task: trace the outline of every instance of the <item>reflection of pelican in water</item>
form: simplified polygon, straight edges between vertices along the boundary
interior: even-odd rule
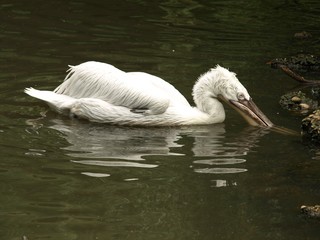
[[[184,154],[174,153],[171,149],[183,147],[182,145],[176,142],[182,137],[179,134],[179,129],[173,128],[146,128],[124,127],[116,127],[108,125],[87,124],[75,121],[62,121],[58,119],[54,119],[53,124],[50,128],[57,130],[62,133],[66,139],[71,145],[64,148],[69,151],[69,155],[76,158],[107,159],[142,161],[148,156],[165,155],[182,155]]]
[[[124,72],[108,64],[96,62],[88,62],[72,67],[64,82],[53,91],[41,91],[31,88],[25,89],[26,94],[45,101],[56,111],[92,121],[124,125],[162,126],[183,125],[203,125],[223,122],[225,118],[224,108],[218,99],[224,100],[237,110],[251,125],[272,126],[271,122],[259,109],[253,102],[245,87],[240,83],[235,74],[220,66],[212,69],[200,76],[193,89],[193,95],[196,107],[191,107],[187,100],[172,85],[158,77],[142,72]]]
[[[203,138],[198,136],[194,138],[195,143],[193,149],[194,155],[200,158],[193,161],[194,165],[194,171],[198,173],[217,174],[221,174],[238,173],[245,172],[248,170],[239,164],[246,162],[246,157],[252,150],[252,148],[256,147],[261,137],[270,132],[269,129],[261,128],[247,127],[240,132],[236,134],[236,136],[227,141],[220,138],[225,135],[220,136]],[[218,185],[222,184],[226,186],[225,180],[220,180],[215,184]]]
[[[117,127],[106,125],[86,124],[76,121],[63,121],[55,118],[53,124],[50,128],[57,130],[63,134],[65,138],[70,144],[64,148],[72,158],[74,163],[83,164],[91,166],[118,167],[154,168],[162,164],[158,157],[153,161],[155,158],[149,156],[169,156],[167,159],[176,158],[182,159],[181,156],[191,156],[193,160],[188,163],[194,172],[216,174],[225,173],[237,173],[247,171],[240,164],[246,162],[246,156],[257,143],[261,137],[269,132],[269,129],[249,127],[236,134],[238,137],[226,139],[226,132],[223,124],[217,124],[213,126],[196,126],[169,128],[147,128],[125,127]],[[100,167],[97,171],[101,171]]]

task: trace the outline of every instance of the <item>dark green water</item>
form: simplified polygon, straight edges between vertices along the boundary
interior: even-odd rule
[[[309,205],[320,204],[320,159],[318,149],[306,146],[299,137],[288,136],[248,126],[237,113],[227,108],[227,122],[213,126],[170,128],[132,128],[93,124],[65,118],[49,111],[43,116],[48,109],[46,105],[24,94],[22,89],[29,87],[51,90],[63,80],[68,64],[74,65],[90,60],[107,62],[127,71],[145,71],[161,77],[173,84],[191,101],[191,89],[196,78],[209,68],[219,64],[237,73],[240,80],[247,88],[257,104],[274,123],[299,131],[301,117],[282,110],[278,103],[280,96],[296,87],[296,83],[279,71],[270,68],[265,63],[271,59],[295,54],[302,50],[319,54],[320,22],[320,4],[316,1],[207,1],[200,0],[142,1],[97,1],[93,0],[63,1],[10,1],[0,2],[1,21],[0,26],[0,155],[0,239],[22,239],[23,235],[30,239],[139,239],[143,240],[200,239],[254,240],[275,239],[320,239],[320,222],[299,215],[299,207],[303,204]],[[313,40],[301,41],[293,38],[294,33],[303,30],[312,32]]]

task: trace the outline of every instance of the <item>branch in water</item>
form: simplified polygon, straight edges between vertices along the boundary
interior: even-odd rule
[[[294,72],[288,67],[284,65],[281,65],[279,66],[281,70],[294,79],[299,82],[307,84],[320,84],[320,80],[312,80],[306,79],[302,76]]]

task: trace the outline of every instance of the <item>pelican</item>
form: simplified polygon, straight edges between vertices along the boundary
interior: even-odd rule
[[[220,100],[225,101],[242,115],[251,125],[269,127],[274,126],[271,122],[254,103],[247,90],[239,81],[234,73],[218,65],[200,76],[194,85],[192,94],[196,106],[192,107],[181,93],[173,86],[159,77],[143,72],[125,72],[109,64],[91,61],[74,66],[69,66],[68,74],[62,84],[53,91],[45,91],[32,88],[26,88],[25,93],[31,96],[44,101],[54,110],[59,113],[94,122],[134,126],[167,126],[190,125],[202,125],[220,123],[225,120],[225,110]]]

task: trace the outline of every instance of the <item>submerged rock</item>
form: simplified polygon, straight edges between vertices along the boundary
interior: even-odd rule
[[[320,205],[310,206],[308,206],[302,205],[301,208],[300,207],[302,213],[308,217],[312,218],[316,218],[320,219]]]
[[[292,111],[299,112],[303,114],[307,113],[312,110],[317,109],[318,105],[317,101],[315,101],[307,97],[306,96],[303,92],[299,91],[297,92],[291,92],[286,94],[282,96],[281,97],[279,102],[282,108]]]
[[[301,128],[302,132],[302,136],[306,138],[311,140],[311,141],[316,143],[320,143],[320,110],[315,110],[314,112],[302,120]]]
[[[301,39],[307,39],[312,37],[312,34],[308,32],[304,31],[300,32],[298,32],[294,34],[294,38]]]

